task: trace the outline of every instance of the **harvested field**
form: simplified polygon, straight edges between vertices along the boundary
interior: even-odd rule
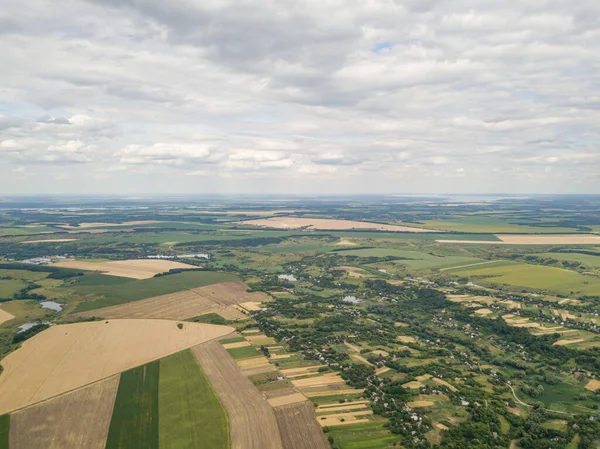
[[[250,220],[240,222],[240,224],[281,229],[301,229],[324,230],[351,230],[355,229],[380,231],[424,233],[429,232],[440,232],[434,230],[404,226],[345,220],[309,218],[283,217],[274,217],[274,218]]]
[[[410,389],[416,389],[421,388],[425,386],[424,384],[418,381],[412,381],[402,385],[402,387]]]
[[[434,426],[439,430],[448,430],[448,427],[443,424],[439,423],[435,423]]]
[[[486,316],[494,312],[491,310],[487,308],[482,308],[477,310],[476,309],[475,313],[481,315]]]
[[[273,410],[251,382],[242,374],[234,361],[217,341],[194,347],[192,351],[211,383],[227,412],[229,419],[231,442],[231,449],[282,449],[282,444],[276,418]]]
[[[328,449],[330,446],[326,438],[314,416],[313,407],[310,402],[304,402],[280,407],[275,410],[275,414],[284,448],[289,449]]]
[[[178,262],[165,260],[135,259],[130,260],[103,262],[90,262],[75,260],[65,261],[52,264],[53,266],[86,270],[93,271],[98,271],[104,274],[115,276],[137,279],[148,279],[153,277],[159,273],[167,272],[172,269],[190,269],[199,267]]]
[[[585,389],[586,389],[593,392],[600,390],[600,381],[593,379],[595,380],[591,380],[586,384]]]
[[[334,404],[338,407],[331,407],[321,406],[316,409],[316,413],[330,413],[342,411],[355,410],[360,410],[368,408],[366,401],[355,401],[357,402],[344,403]]]
[[[409,407],[416,408],[433,406],[436,404],[432,401],[424,400],[420,400],[418,401],[414,401],[406,403]]]
[[[240,306],[248,311],[258,311],[262,310],[262,307],[260,307],[260,302],[244,302],[239,304]]]
[[[4,323],[5,322],[12,320],[14,317],[15,319],[14,315],[11,314],[0,308],[0,325]]]
[[[73,314],[72,317],[83,317],[100,316],[105,319],[128,318],[156,318],[178,320],[183,320],[210,313],[222,313],[241,301],[246,301],[251,298],[260,298],[268,296],[263,293],[248,293],[246,285],[240,282],[223,282],[189,290],[126,303],[94,310]]]
[[[322,415],[317,418],[317,421],[322,427],[329,426],[346,425],[350,423],[357,424],[355,423],[367,421],[366,419],[362,420],[358,417],[372,415],[372,410],[365,410],[363,411],[359,411],[326,415]]]
[[[341,406],[350,405],[367,404],[371,401],[367,400],[359,400],[355,401],[339,403],[330,403],[321,405],[316,409],[318,410],[323,409],[327,410],[328,409],[334,409]]]
[[[272,345],[276,344],[276,342],[272,337],[268,337],[264,335],[250,335],[246,337],[249,342],[256,346],[265,345],[265,346]]]
[[[68,239],[54,239],[38,240],[34,240],[22,241],[21,244],[26,244],[45,243],[52,243],[69,242],[77,240],[78,239],[70,239],[66,238]]]
[[[553,343],[553,345],[558,346],[562,346],[574,344],[583,342],[586,340],[579,338],[581,339],[563,340],[559,340]]]
[[[246,369],[257,368],[255,367],[270,365],[270,364],[267,358],[263,356],[258,356],[260,357],[255,357],[237,360],[236,359],[236,363],[240,369],[244,370]]]
[[[267,400],[270,405],[274,408],[283,406],[303,402],[308,400],[302,393],[293,393],[288,395],[275,397]]]
[[[176,322],[164,320],[115,320],[88,322],[53,326],[23,343],[22,347],[2,360],[4,371],[0,378],[0,414],[44,400],[171,354],[228,334],[234,330],[230,327],[186,322],[180,330]]]
[[[302,379],[293,380],[291,381],[293,385],[299,388],[304,388],[326,386],[334,384],[342,384],[345,382],[338,373],[329,373],[321,376]]]
[[[243,341],[239,342],[223,344],[223,347],[226,349],[230,349],[243,347],[250,346],[250,343],[246,341]]]
[[[105,380],[59,396],[52,399],[16,412],[11,415],[10,447],[14,449],[44,448],[53,449],[77,449],[81,448],[100,449],[105,449],[108,432],[119,381],[119,376],[114,376]]]
[[[304,367],[287,369],[281,370],[282,374],[287,375],[285,376],[294,375],[300,375],[313,374],[317,372],[319,368],[325,367],[328,365],[314,365],[312,366]]]
[[[364,390],[358,389],[349,389],[333,390],[329,390],[321,391],[305,392],[304,395],[310,398],[326,396],[337,395],[343,395],[362,394]]]
[[[280,355],[275,354],[271,354],[270,360],[275,360],[289,358],[293,355],[291,354],[278,354]]]
[[[577,244],[600,244],[600,235],[584,234],[545,235],[509,234],[496,234],[495,236],[501,241],[458,240],[436,240],[437,242],[444,243],[480,244],[527,245],[554,245]]]
[[[404,343],[416,343],[416,341],[417,341],[415,337],[405,336],[398,336],[397,339],[398,340]]]
[[[256,334],[262,332],[258,329],[248,329],[250,330],[246,330],[242,331],[242,334]]]
[[[434,382],[440,385],[446,386],[448,389],[454,392],[457,392],[458,390],[457,388],[445,381],[439,378],[435,377],[432,378],[433,382]]]
[[[245,369],[241,371],[245,376],[249,376],[270,372],[277,371],[277,367],[271,364],[267,365],[263,365],[258,367]]]

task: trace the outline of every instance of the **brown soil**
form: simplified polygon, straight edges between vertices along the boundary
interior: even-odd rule
[[[45,448],[50,449],[104,449],[107,437],[120,376],[114,376],[105,380],[24,409],[12,414],[10,421],[10,448],[15,449]]]
[[[211,383],[227,412],[229,418],[231,441],[231,449],[283,449],[282,443],[275,415],[273,410],[251,382],[243,375],[234,361],[220,344],[216,341],[193,347],[192,351]]]
[[[308,402],[303,402],[276,408],[275,413],[281,436],[284,448],[289,449],[328,449],[330,446],[318,423],[315,418],[312,403]]]
[[[225,282],[176,293],[164,295],[110,307],[74,314],[73,317],[83,317],[100,316],[106,319],[127,318],[155,318],[183,320],[209,313],[222,313],[229,317],[240,316],[245,317],[238,312],[232,314],[231,306],[251,299],[258,301],[269,297],[265,294],[260,292],[248,293],[245,284],[238,282]]]

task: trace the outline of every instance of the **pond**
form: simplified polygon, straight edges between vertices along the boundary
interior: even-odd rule
[[[53,310],[59,312],[63,309],[62,305],[56,302],[52,301],[42,301],[44,302],[40,302],[41,307],[45,309],[48,309]]]
[[[277,276],[279,277],[277,278],[293,282],[297,281],[297,278],[293,275],[282,274]]]

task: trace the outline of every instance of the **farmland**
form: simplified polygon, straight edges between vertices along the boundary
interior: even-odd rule
[[[185,272],[172,275],[124,283],[90,286],[75,287],[76,293],[85,297],[98,298],[87,300],[78,305],[74,312],[82,312],[148,298],[196,288],[221,282],[238,281],[239,277],[227,273],[213,272]]]
[[[213,342],[204,345],[196,346],[192,350],[197,360],[211,382],[229,417],[231,441],[231,449],[237,449],[245,448],[252,449],[281,449],[282,445],[274,412],[265,400],[246,377],[242,373],[220,344]]]
[[[82,317],[101,316],[106,319],[125,318],[158,318],[178,320],[187,319],[209,313],[222,313],[227,310],[231,314],[240,318],[245,317],[233,306],[237,304],[252,300],[259,301],[270,298],[261,292],[248,293],[245,285],[238,282],[224,282],[189,290],[126,303],[85,312],[75,313],[73,317]]]
[[[158,260],[143,260],[130,260],[110,262],[90,262],[78,260],[59,262],[53,265],[60,267],[78,269],[98,272],[113,276],[137,279],[148,279],[154,277],[156,274],[166,272],[173,269],[187,269],[194,268],[194,266],[178,262]]]
[[[159,448],[197,447],[201,449],[225,449],[229,447],[229,432],[227,416],[210,383],[200,368],[190,351],[187,350],[160,360],[159,403]]]
[[[0,413],[20,408],[113,375],[120,372],[227,334],[233,330],[229,327],[192,323],[185,323],[180,330],[175,322],[163,320],[115,320],[89,322],[54,326],[26,341],[20,349],[8,355],[2,362],[4,371],[0,377],[0,393],[3,397]]]
[[[158,398],[160,363],[157,361],[123,372],[120,377],[119,387],[117,392],[113,414],[108,434],[106,446],[113,448],[127,448],[138,445],[145,448],[155,449],[159,447],[159,414]]]
[[[600,293],[598,228],[600,203],[593,198],[533,197],[481,203],[399,198],[378,199],[293,199],[282,203],[223,200],[185,204],[140,203],[144,207],[114,206],[90,210],[19,208],[5,210],[6,224],[0,237],[0,389],[0,447],[72,447],[307,448],[363,449],[469,447],[476,433],[481,447],[593,448],[600,432],[598,361],[600,357]],[[41,308],[50,301],[61,310]],[[184,271],[166,274],[171,267]]]
[[[11,415],[10,447],[15,448],[38,447],[74,449],[84,447],[94,449],[104,449],[119,382],[119,375],[107,379],[18,411]]]

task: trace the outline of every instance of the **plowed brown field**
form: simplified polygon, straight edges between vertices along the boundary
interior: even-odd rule
[[[216,341],[193,347],[192,351],[211,383],[227,412],[229,418],[231,438],[231,449],[283,449],[282,443],[274,411],[254,386],[242,373],[234,361],[220,344]]]
[[[107,437],[120,376],[113,377],[21,410],[11,415],[10,424],[10,448],[15,449],[30,449],[34,448],[57,449],[104,449]]]
[[[228,334],[234,330],[230,327],[196,323],[184,323],[182,329],[177,328],[177,322],[164,320],[110,320],[53,326],[23,343],[22,347],[2,360],[4,371],[0,377],[0,415],[50,398],[182,350]]]
[[[313,406],[311,402],[303,402],[276,408],[275,412],[284,448],[289,449],[326,449],[330,447],[320,426],[314,417]]]
[[[182,320],[209,313],[223,313],[228,317],[239,316],[230,314],[232,305],[250,300],[259,301],[269,299],[268,295],[261,292],[248,293],[246,285],[241,282],[225,282],[176,293],[159,296],[95,310],[74,314],[73,317],[83,317],[100,316],[106,319],[127,318],[156,318]]]

